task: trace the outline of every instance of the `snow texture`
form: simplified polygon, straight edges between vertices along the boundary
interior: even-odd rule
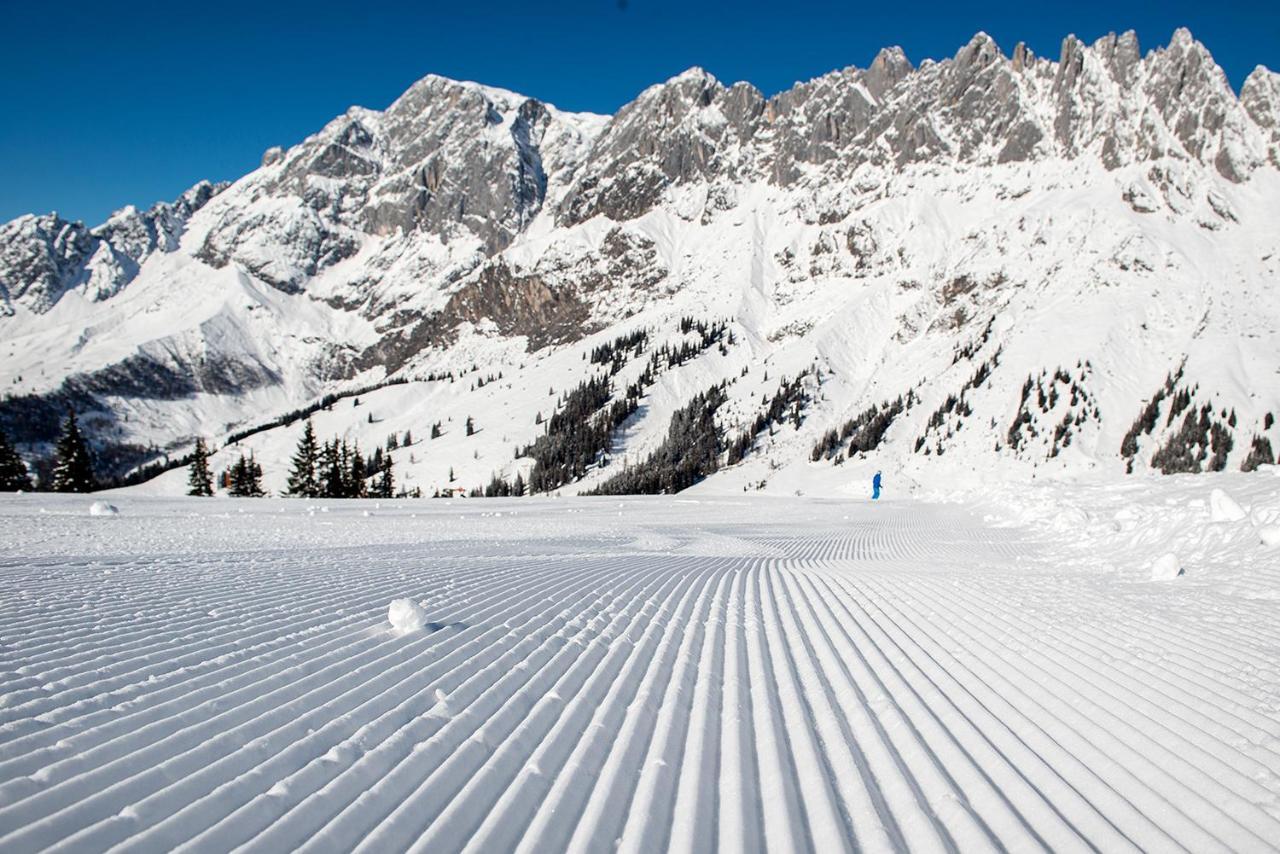
[[[1183,575],[1184,571],[1180,564],[1177,556],[1172,553],[1166,553],[1155,561],[1151,570],[1151,581],[1168,581]]]
[[[1210,495],[1210,504],[1213,522],[1224,523],[1237,522],[1245,519],[1247,515],[1237,502],[1221,489],[1215,488]]]
[[[1214,525],[1205,497],[1210,486],[1235,494],[1262,524],[1280,524],[1280,480],[1236,473],[1074,485],[1044,483],[912,499],[892,490],[882,502],[692,493],[670,498],[407,501],[332,501],[312,516],[305,501],[116,497],[123,512],[110,527],[92,523],[78,497],[0,495],[0,851],[288,851],[1024,851],[1276,851],[1280,833],[1280,565],[1247,525]],[[1172,551],[1192,570],[1176,584],[1147,584],[1151,562]],[[431,631],[390,631],[390,601],[431,614]]]

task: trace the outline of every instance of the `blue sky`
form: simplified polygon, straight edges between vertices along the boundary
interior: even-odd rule
[[[1210,49],[1237,89],[1256,63],[1280,70],[1280,4],[1224,2],[1002,2],[981,4],[776,2],[701,3],[666,0],[572,0],[560,3],[333,3],[286,0],[192,4],[164,2],[35,4],[1,0],[0,89],[6,116],[0,124],[0,222],[26,212],[54,211],[95,224],[118,206],[170,199],[201,178],[232,179],[255,167],[265,147],[295,143],[353,104],[382,109],[415,80],[431,72],[514,89],[569,109],[611,112],[645,87],[697,64],[724,81],[748,80],[770,94],[834,68],[868,64],[882,45],[901,44],[912,62],[953,55],[978,29],[990,33],[1007,53],[1022,39],[1038,54],[1056,58],[1062,37],[1072,32],[1089,41],[1110,31],[1136,30],[1144,51],[1167,43],[1175,27],[1186,26]]]

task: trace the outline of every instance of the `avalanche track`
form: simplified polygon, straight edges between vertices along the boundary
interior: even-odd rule
[[[1280,843],[1280,748],[1276,600],[1245,603],[1055,565],[1052,544],[1020,527],[991,527],[963,507],[916,503],[700,499],[329,502],[119,499],[119,516],[88,518],[86,499],[25,496],[0,503],[0,851],[143,851],[695,851],[1272,850]],[[407,596],[428,613],[425,628],[400,634],[387,623],[388,603]]]

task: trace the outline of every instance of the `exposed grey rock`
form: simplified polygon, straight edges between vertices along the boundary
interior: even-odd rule
[[[49,310],[68,290],[81,289],[89,299],[99,300],[111,297],[131,281],[142,263],[153,253],[174,251],[190,217],[226,186],[200,182],[171,203],[158,203],[144,213],[130,207],[117,212],[105,223],[91,230],[79,222],[68,222],[54,213],[41,216],[24,216],[0,226],[0,313],[12,314],[16,303],[38,314]]]

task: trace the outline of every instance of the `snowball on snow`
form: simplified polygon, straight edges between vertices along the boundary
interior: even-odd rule
[[[1244,519],[1246,515],[1244,511],[1237,502],[1220,489],[1215,488],[1210,494],[1210,505],[1213,522],[1235,522]]]
[[[1270,525],[1260,529],[1258,533],[1262,544],[1268,547],[1273,547],[1280,546],[1280,525]]]
[[[1171,580],[1184,574],[1177,557],[1172,553],[1167,553],[1156,561],[1152,566],[1151,573],[1151,581],[1157,581]]]
[[[422,628],[426,622],[426,613],[424,609],[411,599],[404,598],[391,601],[388,612],[388,617],[391,624],[395,629],[403,632],[414,631]]]
[[[103,501],[95,501],[89,509],[90,516],[113,516],[118,514],[118,507]]]

